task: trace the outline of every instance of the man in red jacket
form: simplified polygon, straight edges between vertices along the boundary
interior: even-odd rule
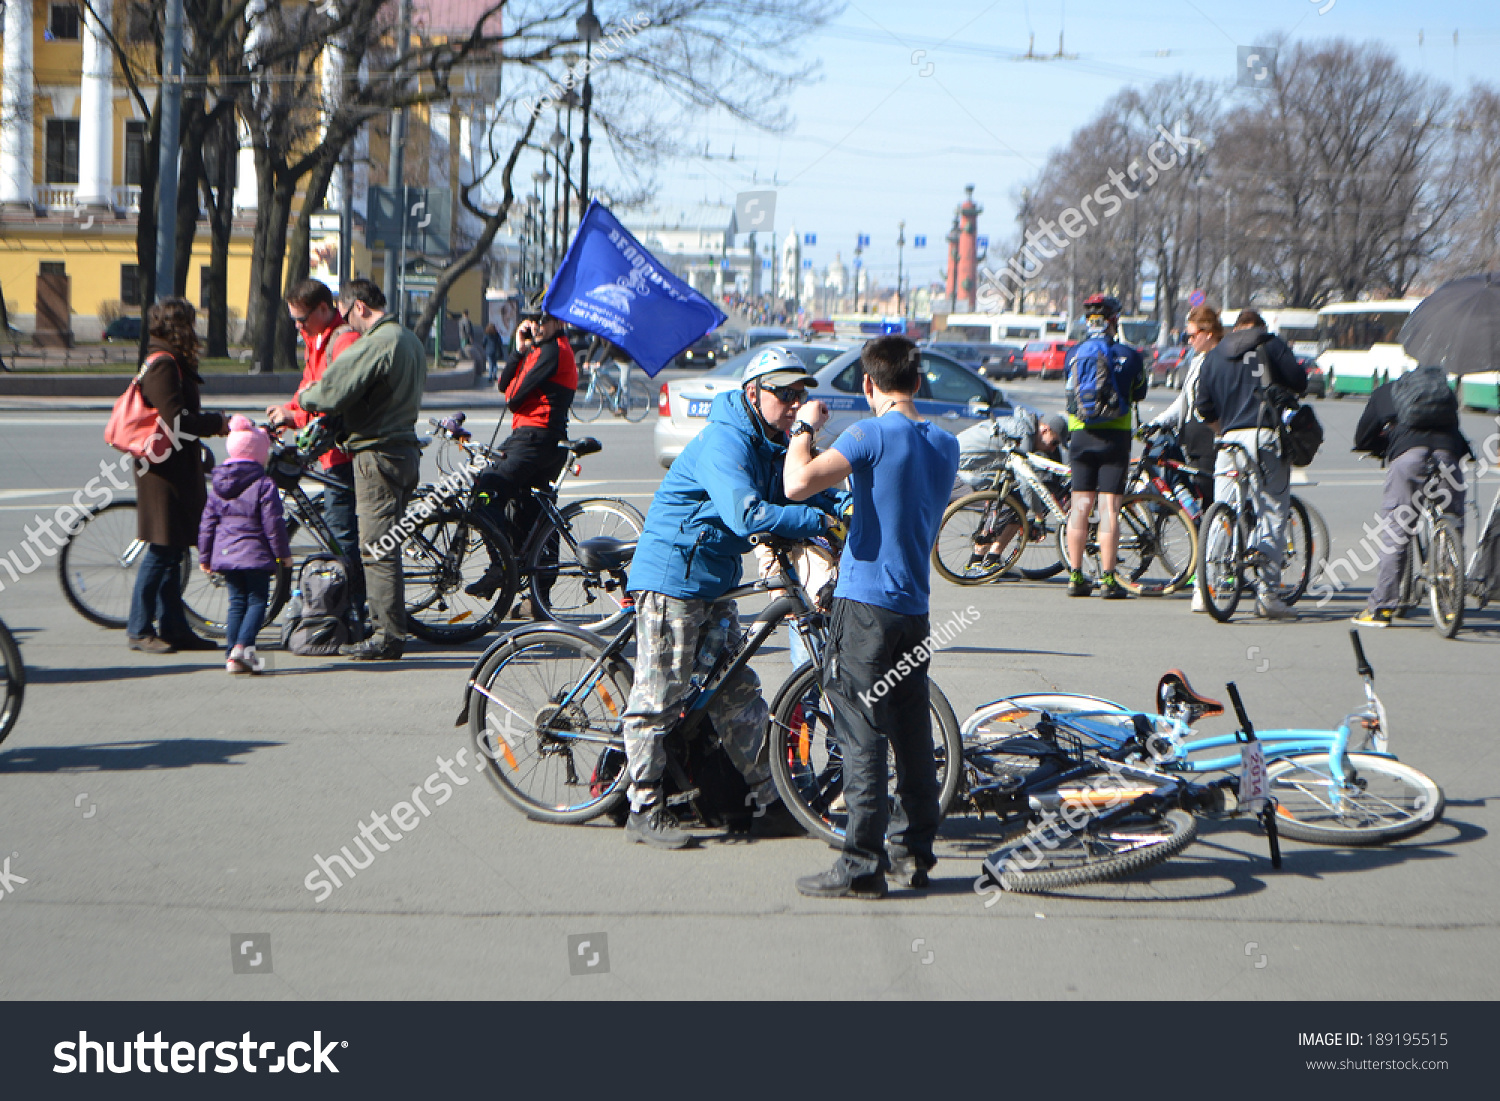
[[[564,334],[562,320],[536,312],[522,321],[517,328],[516,349],[510,356],[497,384],[511,413],[513,431],[502,446],[502,458],[475,480],[480,492],[489,494],[488,509],[491,517],[519,551],[532,526],[536,511],[529,499],[517,500],[526,488],[547,485],[557,476],[568,454],[558,443],[566,439],[568,414],[577,389],[578,373],[574,353]],[[494,562],[484,575],[464,591],[487,600],[505,578],[504,566]],[[517,499],[511,524],[506,524],[504,505]]]
[[[359,337],[349,326],[336,306],[331,290],[324,283],[310,279],[300,283],[286,299],[289,316],[301,335],[306,348],[304,372],[297,391],[298,395],[321,378],[334,359]],[[325,487],[323,495],[325,519],[345,552],[350,574],[351,602],[361,617],[365,616],[365,585],[360,559],[352,458],[347,452],[334,448],[325,453],[320,460],[324,473],[340,485]],[[303,410],[296,396],[284,405],[267,407],[268,422],[274,427],[284,426],[305,427],[314,416]]]

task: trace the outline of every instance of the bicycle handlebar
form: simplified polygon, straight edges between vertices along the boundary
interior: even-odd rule
[[[1255,739],[1253,726],[1245,709],[1236,684],[1228,681],[1226,688],[1242,730],[1247,735],[1246,740],[1251,741]]]
[[[1351,628],[1349,632],[1356,657],[1357,671],[1362,677],[1373,678],[1374,674],[1363,650],[1361,640],[1357,629]]]

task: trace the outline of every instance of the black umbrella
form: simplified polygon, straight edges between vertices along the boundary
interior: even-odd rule
[[[1399,339],[1405,350],[1423,366],[1439,366],[1456,375],[1500,370],[1500,272],[1473,275],[1448,282],[1427,297],[1411,314],[1400,331]]]

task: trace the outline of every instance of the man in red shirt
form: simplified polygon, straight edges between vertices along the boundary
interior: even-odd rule
[[[578,373],[573,350],[563,334],[563,322],[547,314],[531,313],[517,326],[516,350],[511,354],[497,384],[511,413],[513,431],[502,446],[502,457],[475,480],[479,490],[489,495],[487,510],[499,528],[512,536],[512,544],[518,549],[529,534],[536,511],[529,498],[517,499],[526,488],[547,485],[558,475],[568,455],[557,443],[566,439],[568,415],[577,388]],[[504,579],[504,567],[494,562],[488,571],[464,591],[487,600]],[[505,506],[516,500],[510,524],[506,524]]]
[[[321,378],[334,359],[358,338],[358,333],[348,326],[326,284],[310,279],[300,283],[286,299],[289,316],[301,335],[306,348],[304,372],[297,391],[298,395]],[[323,497],[325,519],[345,552],[350,574],[351,602],[362,618],[365,614],[365,586],[359,551],[358,528],[355,509],[354,478],[352,459],[348,453],[335,448],[325,453],[320,460],[324,473],[340,485],[325,487]],[[266,414],[271,426],[305,427],[314,417],[304,410],[295,396],[284,405],[267,407]]]

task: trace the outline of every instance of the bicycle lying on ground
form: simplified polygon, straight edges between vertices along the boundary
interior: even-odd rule
[[[26,671],[17,643],[3,620],[0,620],[0,743],[6,738],[16,724],[23,701],[26,681]]]
[[[603,449],[598,440],[589,437],[558,443],[569,454],[550,485],[524,489],[518,499],[536,515],[516,553],[508,535],[487,508],[476,478],[452,479],[419,487],[400,526],[408,532],[402,551],[409,633],[431,642],[454,643],[479,639],[504,620],[523,585],[528,589],[534,615],[589,630],[609,631],[623,620],[623,571],[593,571],[580,560],[577,547],[584,541],[602,536],[633,542],[640,534],[644,519],[636,508],[620,498],[596,497],[560,504],[560,492],[568,476],[582,473],[578,460]],[[475,443],[459,414],[441,421],[431,420],[436,438],[463,456],[473,472],[500,458],[500,449]],[[439,454],[439,469],[455,470],[455,463]],[[487,575],[493,586],[481,584]]]
[[[634,424],[644,419],[654,403],[651,387],[632,370],[628,381],[622,386],[618,380],[624,376],[627,367],[616,362],[585,364],[587,383],[576,395],[571,407],[572,415],[581,422],[593,422],[606,409]]]
[[[634,675],[625,653],[636,631],[632,604],[623,627],[611,641],[580,630],[540,624],[515,630],[492,645],[473,667],[456,725],[467,723],[503,796],[530,818],[559,823],[579,823],[613,812],[622,821],[628,781],[622,722]],[[817,666],[826,641],[824,621],[788,559],[789,542],[759,535],[751,540],[771,551],[777,572],[724,594],[724,601],[767,595],[775,597],[740,636],[730,637],[716,653],[700,653],[696,688],[681,704],[681,717],[667,734],[669,805],[706,821],[711,815],[699,802],[697,780],[681,768],[688,742],[711,735],[705,727],[709,707],[722,687],[739,673],[783,622],[799,633],[814,659],[795,670],[774,697],[768,743],[773,780],[786,806],[811,834],[840,845],[847,815],[842,806],[842,759],[817,682]],[[928,681],[942,808],[949,806],[958,789],[960,748],[956,718],[941,691]],[[601,573],[624,568],[634,548],[605,538],[581,543],[578,556]]]
[[[965,776],[962,806],[979,814],[998,814],[1004,832],[1036,828],[1044,811],[1068,811],[1079,823],[1044,839],[1008,843],[985,863],[991,875],[1007,890],[1039,890],[1113,878],[1163,861],[1189,844],[1198,829],[1191,816],[1233,813],[1250,803],[1252,810],[1268,812],[1267,828],[1299,841],[1336,845],[1377,845],[1420,833],[1442,817],[1445,796],[1433,780],[1390,754],[1386,712],[1374,690],[1374,676],[1355,632],[1351,632],[1358,670],[1364,682],[1366,702],[1333,730],[1252,730],[1234,685],[1229,686],[1241,729],[1225,736],[1195,737],[1192,723],[1223,712],[1222,704],[1194,692],[1181,672],[1171,671],[1157,683],[1158,714],[1142,714],[1098,697],[1054,693],[1028,694],[998,700],[979,709],[963,725]],[[1192,777],[1229,773],[1199,785]],[[1222,753],[1238,744],[1238,754]]]

